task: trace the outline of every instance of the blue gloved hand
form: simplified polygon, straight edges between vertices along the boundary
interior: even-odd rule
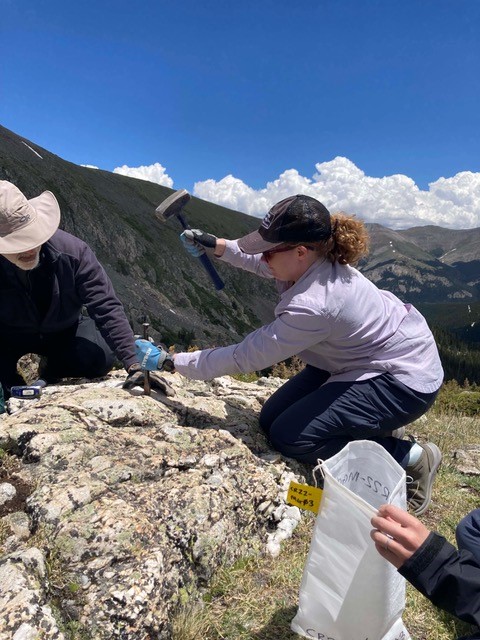
[[[172,356],[164,349],[153,344],[149,340],[141,339],[135,340],[136,355],[142,369],[150,371],[163,370],[170,371],[174,371],[174,364]]]
[[[204,232],[198,229],[187,229],[179,236],[185,248],[192,256],[199,257],[205,253],[205,248],[215,248],[217,240],[216,236]]]

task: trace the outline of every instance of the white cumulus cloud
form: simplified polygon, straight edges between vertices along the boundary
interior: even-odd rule
[[[218,181],[210,179],[195,183],[194,194],[198,197],[217,204],[255,216],[262,217],[273,204],[286,197],[299,193],[310,195],[320,200],[333,212],[340,210],[356,215],[368,222],[375,222],[397,229],[429,224],[439,225],[450,228],[471,228],[480,226],[480,174],[466,171],[449,178],[441,178],[429,184],[428,190],[421,190],[409,176],[399,174],[377,178],[368,176],[347,158],[339,156],[330,161],[315,164],[315,172],[311,178],[303,176],[295,169],[286,170],[276,180],[267,183],[264,188],[256,190],[230,174]]]
[[[130,167],[125,165],[115,168],[112,172],[135,178],[145,180],[171,188],[173,187],[173,181],[167,173],[165,168],[158,162],[148,166]]]

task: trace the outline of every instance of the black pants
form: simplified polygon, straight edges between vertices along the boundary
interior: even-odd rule
[[[472,511],[460,521],[456,529],[456,537],[458,549],[466,549],[474,556],[477,563],[480,567],[480,507]]]
[[[417,392],[407,387],[388,373],[362,381],[352,382],[327,382],[330,376],[326,371],[307,365],[304,370],[292,378],[276,391],[265,403],[260,414],[260,425],[267,434],[273,446],[284,455],[311,464],[316,464],[318,459],[327,459],[334,455],[352,440],[365,439],[374,440],[383,446],[401,466],[406,467],[412,442],[390,437],[392,431],[413,421],[425,413],[433,403],[438,392],[426,394]]]
[[[7,334],[0,335],[0,381],[3,387],[5,395],[8,399],[11,386],[25,384],[24,380],[17,372],[17,363],[20,357],[28,353],[33,353],[45,357],[46,361],[42,366],[41,377],[51,383],[59,379],[69,377],[81,377],[92,378],[105,376],[111,369],[115,360],[115,356],[101,335],[92,319],[87,317],[81,316],[75,325],[61,332],[45,334]]]

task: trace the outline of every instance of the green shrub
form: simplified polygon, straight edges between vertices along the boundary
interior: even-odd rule
[[[260,376],[258,372],[251,372],[249,373],[245,373],[233,374],[231,377],[239,381],[249,383],[253,383],[257,381],[258,380]]]
[[[299,373],[305,366],[304,362],[296,355],[284,361],[278,363],[274,365],[271,369],[271,375],[283,379],[288,379]]]
[[[462,386],[456,380],[450,380],[444,383],[436,401],[436,410],[445,413],[463,415],[472,417],[480,415],[480,391],[476,385],[471,385],[467,379]]]

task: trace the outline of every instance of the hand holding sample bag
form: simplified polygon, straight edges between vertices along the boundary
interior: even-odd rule
[[[403,624],[401,617],[405,604],[405,580],[394,567],[379,555],[370,536],[372,527],[370,520],[381,504],[390,503],[406,509],[405,472],[383,447],[373,441],[361,440],[351,442],[337,454],[319,465],[325,480],[320,512],[317,517],[300,589],[298,612],[290,625],[293,631],[305,637],[321,640],[409,640],[410,636]]]

